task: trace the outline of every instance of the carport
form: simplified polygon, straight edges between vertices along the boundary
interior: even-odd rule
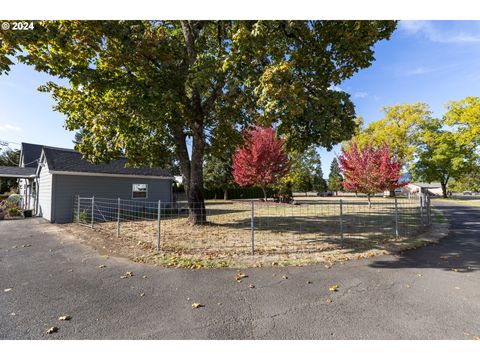
[[[28,167],[1,166],[0,167],[0,180],[6,178],[25,179],[26,185],[23,190],[22,195],[24,200],[22,205],[24,209],[35,209],[35,205],[36,182],[36,168]]]

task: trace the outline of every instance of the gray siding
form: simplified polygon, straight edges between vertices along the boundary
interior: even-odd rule
[[[44,162],[44,166],[40,168],[40,173],[38,179],[39,188],[38,195],[38,215],[48,220],[53,221],[52,216],[52,197],[53,181],[53,177],[49,170],[46,162]]]
[[[72,221],[74,198],[77,194],[83,197],[89,197],[93,196],[101,198],[110,198],[114,199],[119,198],[127,200],[132,200],[132,184],[148,184],[148,199],[133,199],[135,200],[156,201],[161,200],[163,204],[171,201],[171,180],[165,179],[122,177],[92,176],[64,175],[54,174],[55,187],[54,198],[54,217],[53,221],[57,223],[67,223]]]

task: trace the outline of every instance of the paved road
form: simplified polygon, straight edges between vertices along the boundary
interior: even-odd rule
[[[233,280],[235,269],[195,270],[163,269],[100,256],[95,251],[66,235],[54,225],[43,223],[38,219],[0,222],[0,339],[134,339],[138,338],[149,339],[471,339],[480,334],[480,209],[448,205],[443,207],[452,222],[451,234],[438,245],[427,247],[398,256],[388,256],[349,262],[328,269],[321,265],[306,267],[248,269],[244,271],[249,277],[240,283]],[[45,329],[58,325],[58,333],[46,336]],[[339,284],[339,291],[331,295],[328,286]],[[59,321],[58,317],[67,314],[73,316],[71,321]],[[132,277],[120,279],[127,270],[134,272]],[[203,308],[191,309],[192,302],[204,304]],[[248,288],[250,282],[256,287]]]

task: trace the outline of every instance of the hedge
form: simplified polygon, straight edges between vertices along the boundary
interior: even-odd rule
[[[241,199],[260,198],[265,197],[261,188],[256,186],[252,187],[232,187],[228,189],[228,199]],[[224,199],[224,190],[221,188],[215,188],[213,189],[205,189],[204,192],[205,199]],[[183,186],[174,187],[174,192],[179,193],[184,192]],[[268,187],[266,191],[268,197],[272,197],[274,193],[274,190]]]

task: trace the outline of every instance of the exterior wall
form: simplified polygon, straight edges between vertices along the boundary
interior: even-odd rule
[[[160,201],[167,203],[171,201],[172,181],[169,179],[163,179],[132,177],[86,176],[53,174],[55,181],[54,201],[55,202],[53,221],[57,223],[65,223],[72,222],[74,200],[75,196],[88,197],[109,198],[113,199],[120,198],[124,200],[132,200],[132,185],[135,184],[148,184],[148,190],[147,199],[133,199],[137,201]]]
[[[54,184],[53,175],[49,171],[47,163],[45,162],[43,167],[40,168],[40,173],[38,179],[38,204],[37,215],[42,217],[50,221],[53,221],[52,214],[52,192]]]

